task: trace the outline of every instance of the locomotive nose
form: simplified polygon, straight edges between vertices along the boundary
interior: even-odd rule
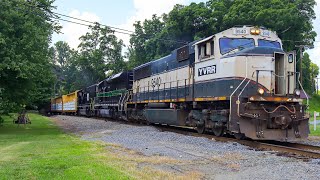
[[[280,127],[282,129],[286,129],[292,122],[292,120],[290,116],[286,115],[281,115],[273,118],[274,121],[273,121],[277,127]]]

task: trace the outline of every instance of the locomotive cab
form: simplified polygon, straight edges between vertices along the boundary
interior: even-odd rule
[[[207,128],[214,129],[218,126],[224,129],[228,129],[229,133],[248,137],[254,139],[270,140],[279,139],[284,141],[307,137],[308,133],[308,118],[305,112],[306,107],[302,105],[302,99],[300,99],[300,92],[304,91],[298,79],[299,75],[296,70],[295,52],[285,53],[282,48],[282,43],[276,33],[264,28],[259,28],[251,26],[244,26],[242,27],[235,27],[212,36],[195,43],[195,66],[194,73],[195,99],[214,97],[219,97],[217,99],[225,99],[225,103],[229,104],[229,108],[221,107],[217,104],[212,107],[205,105],[201,106],[209,116],[206,123]],[[224,109],[228,112],[229,116],[224,122],[217,122],[217,119],[212,118],[217,111],[212,108]]]

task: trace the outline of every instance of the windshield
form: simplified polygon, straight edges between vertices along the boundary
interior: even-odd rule
[[[272,41],[260,39],[258,41],[258,46],[263,47],[271,47],[281,49],[281,46],[279,42],[275,41]]]
[[[254,47],[254,39],[248,38],[220,38],[220,50],[221,54],[225,54],[237,49],[240,50],[251,47]]]

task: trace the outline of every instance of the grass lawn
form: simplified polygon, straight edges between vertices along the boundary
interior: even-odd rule
[[[178,175],[171,172],[161,170],[154,168],[165,164],[177,165],[181,163],[180,161],[163,156],[145,156],[139,153],[114,144],[108,144],[101,142],[84,141],[77,136],[66,134],[59,129],[49,118],[34,114],[29,114],[32,124],[25,127],[22,125],[18,126],[12,123],[12,118],[4,117],[5,122],[0,128],[0,180],[5,179],[74,179],[157,179],[199,179],[203,175],[196,171],[189,171]]]
[[[320,125],[318,124],[316,128],[316,131],[314,131],[314,125],[312,124],[309,125],[310,129],[310,136],[320,136]]]
[[[320,112],[320,95],[312,95],[312,96],[309,101],[309,111],[312,118],[313,116],[314,111],[319,112]],[[306,105],[306,100],[304,101],[305,103]]]
[[[81,140],[77,137],[65,134],[58,129],[48,118],[33,114],[29,114],[32,124],[25,127],[12,124],[12,118],[4,117],[5,122],[0,128],[0,179],[132,179],[133,177],[119,164],[115,163],[115,159],[101,154],[105,149],[105,145]]]
[[[311,98],[309,102],[310,121],[311,122],[313,122],[314,116],[313,118],[314,112],[314,111],[319,112],[320,112],[320,95],[314,94]],[[314,131],[314,127],[313,124],[311,124],[309,125],[310,129],[310,136],[320,136],[320,125],[317,125],[316,131]],[[306,103],[306,101],[303,102]],[[316,118],[319,119],[319,117]]]

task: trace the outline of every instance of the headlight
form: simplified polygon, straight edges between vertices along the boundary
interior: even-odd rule
[[[258,92],[261,96],[262,95],[264,94],[264,89],[260,88],[259,87]]]
[[[260,29],[252,28],[250,31],[251,35],[259,35],[260,33]]]
[[[299,89],[295,89],[294,91],[295,95],[300,96],[301,92]]]

